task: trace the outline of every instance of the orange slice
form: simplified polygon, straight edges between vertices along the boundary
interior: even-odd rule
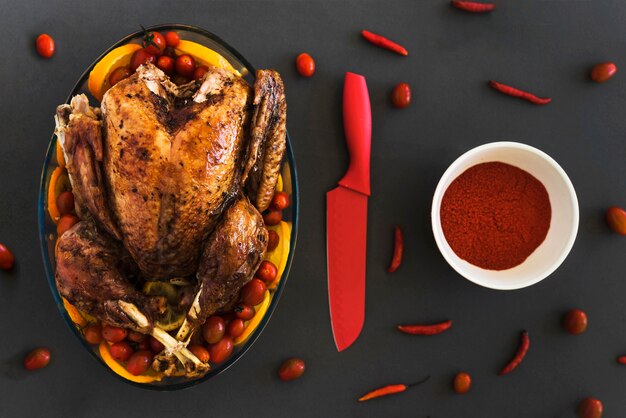
[[[279,174],[277,181],[277,183],[275,189],[276,192],[283,191],[283,179],[281,174]]]
[[[60,167],[66,167],[66,165],[63,152],[62,147],[59,140],[57,138],[56,145],[56,158],[57,162]]]
[[[57,197],[64,191],[71,191],[71,184],[66,170],[62,167],[58,167],[52,172],[48,190],[48,211],[51,218],[56,224],[60,218],[60,213],[56,204]]]
[[[114,49],[106,55],[98,62],[90,73],[88,81],[88,88],[91,94],[99,101],[101,101],[104,94],[110,87],[108,79],[112,71],[119,67],[129,65],[132,55],[136,50],[141,49],[141,45],[135,44],[126,44]]]
[[[256,312],[254,316],[251,320],[247,322],[246,327],[241,335],[235,339],[234,344],[239,345],[246,341],[258,326],[263,318],[269,306],[271,301],[271,297],[270,292],[266,290],[264,297],[261,303],[260,303],[254,307]]]
[[[267,253],[265,259],[272,262],[277,268],[277,279],[272,282],[268,287],[270,289],[275,289],[280,281],[284,272],[289,254],[290,250],[291,222],[281,221],[278,225],[272,226],[268,226],[267,228],[276,232],[279,236],[279,243],[276,249]]]
[[[157,374],[150,370],[144,374],[136,376],[127,371],[125,367],[111,356],[108,345],[106,341],[102,341],[99,346],[99,352],[103,361],[117,374],[130,381],[138,383],[149,383],[162,380],[163,376],[162,374]]]
[[[228,60],[218,53],[198,43],[186,40],[180,40],[179,44],[176,48],[176,52],[179,54],[189,54],[201,65],[218,67],[239,75],[239,72],[232,66]]]
[[[65,308],[73,323],[76,324],[80,329],[89,323],[89,322],[81,313],[77,308],[64,298],[62,298],[63,304]]]

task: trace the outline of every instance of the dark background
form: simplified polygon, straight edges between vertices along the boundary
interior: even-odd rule
[[[603,222],[603,210],[611,204],[626,205],[625,73],[600,86],[588,81],[588,68],[598,61],[613,60],[621,68],[626,50],[626,3],[622,1],[501,1],[492,15],[474,16],[452,9],[447,0],[341,2],[337,1],[106,1],[2,1],[0,31],[2,43],[0,118],[0,241],[14,250],[18,265],[13,273],[0,272],[0,417],[223,416],[571,417],[580,398],[591,395],[603,400],[607,417],[626,417],[626,368],[615,363],[615,357],[625,352],[626,240],[610,232]],[[79,75],[104,49],[140,25],[187,22],[210,30],[238,49],[256,68],[275,67],[284,76],[289,104],[288,125],[296,155],[301,187],[301,212],[297,250],[289,280],[274,316],[252,349],[227,372],[199,386],[174,393],[159,393],[132,387],[116,379],[89,356],[68,329],[52,300],[40,255],[36,213],[39,176],[52,130],[54,106],[63,102]],[[578,239],[569,257],[553,275],[529,289],[503,292],[478,287],[456,274],[439,254],[430,231],[430,201],[439,177],[455,158],[474,146],[500,139],[519,141],[538,147],[556,159],[568,173],[578,193],[581,213]],[[370,200],[366,323],[360,338],[344,353],[336,353],[329,323],[325,259],[325,192],[333,187],[348,163],[341,122],[342,75],[347,69],[367,76],[373,115],[372,196]],[[553,97],[551,105],[539,107],[495,93],[485,83],[492,78]],[[438,321],[449,318],[456,322],[451,331],[429,339],[402,335],[394,331],[394,323]],[[430,373],[431,381],[402,395],[359,404],[355,398],[378,385],[419,380]],[[525,362],[510,376],[495,375],[516,349],[520,329],[529,329],[533,345]],[[560,327],[561,314],[574,306],[588,311],[590,329],[580,337],[568,336]],[[411,54],[405,58],[371,46],[359,37],[363,27],[404,43]],[[54,359],[48,368],[31,374],[20,371],[23,354],[38,345],[50,346]],[[391,276],[385,270],[391,255],[392,226],[403,225],[406,237],[406,258],[400,270]],[[308,370],[301,380],[283,384],[276,376],[277,366],[288,356],[306,358]],[[399,81],[412,85],[413,103],[407,110],[396,110],[389,105],[389,91]],[[34,37],[43,31],[53,35],[58,49],[52,60],[41,60],[34,52]],[[305,50],[315,57],[318,70],[312,79],[300,78],[294,70],[294,57]],[[475,384],[468,395],[455,395],[450,388],[451,379],[459,369],[471,373]]]

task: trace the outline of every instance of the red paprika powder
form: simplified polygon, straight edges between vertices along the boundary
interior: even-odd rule
[[[501,162],[488,162],[472,166],[452,181],[444,194],[441,205],[440,216],[443,232],[448,243],[457,256],[481,268],[492,270],[505,270],[521,264],[544,240],[550,227],[551,215],[551,207],[548,194],[544,185],[529,173],[517,167]]]

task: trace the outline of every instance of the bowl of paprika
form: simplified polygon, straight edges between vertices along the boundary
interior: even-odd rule
[[[451,267],[468,280],[485,287],[502,290],[511,290],[530,286],[546,278],[560,266],[571,250],[578,232],[579,214],[578,202],[573,185],[565,172],[554,159],[536,148],[516,142],[494,142],[477,147],[460,156],[444,173],[435,191],[431,214],[433,232],[438,248]]]

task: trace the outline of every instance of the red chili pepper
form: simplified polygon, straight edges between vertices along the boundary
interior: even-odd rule
[[[358,399],[359,402],[361,402],[380,397],[398,393],[406,391],[410,387],[416,386],[421,384],[427,381],[431,377],[427,375],[427,377],[418,382],[406,385],[407,384],[400,384],[388,385],[374,390],[367,393]]]
[[[439,334],[449,329],[452,325],[452,320],[448,320],[443,322],[434,324],[426,325],[413,324],[409,325],[398,325],[397,328],[400,332],[413,335],[434,335]]]
[[[402,262],[403,252],[404,243],[402,229],[397,225],[394,230],[394,249],[392,259],[389,267],[388,268],[388,272],[395,272]]]
[[[539,105],[544,105],[550,103],[552,99],[550,98],[541,98],[529,92],[518,89],[511,86],[507,85],[491,80],[489,82],[489,86],[498,91],[504,94],[514,97],[520,98],[528,101],[534,104]]]
[[[361,33],[364,38],[372,44],[391,51],[404,56],[408,56],[408,51],[402,46],[380,35],[370,32],[366,30],[362,30]]]
[[[530,340],[528,332],[524,330],[521,334],[520,341],[517,352],[513,358],[499,373],[499,375],[505,375],[513,371],[522,361],[526,355],[529,349],[530,345]]]
[[[463,1],[453,0],[451,3],[455,8],[469,12],[476,13],[484,13],[489,12],[495,9],[495,4],[491,3],[482,3],[470,1]]]
[[[626,355],[622,355],[617,358],[617,361],[618,363],[626,365]]]

